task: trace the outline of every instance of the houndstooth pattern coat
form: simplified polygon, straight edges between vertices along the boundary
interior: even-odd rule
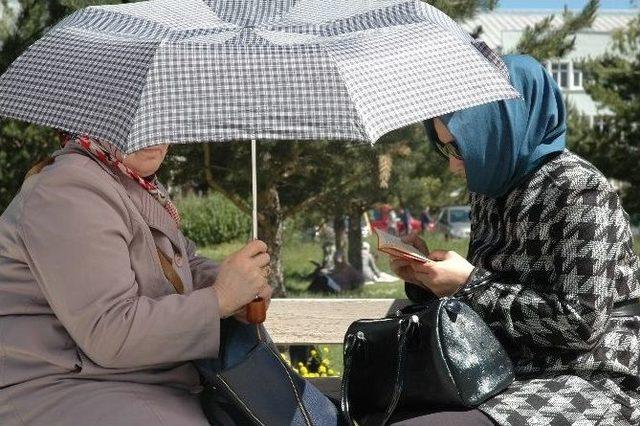
[[[640,346],[640,317],[612,318],[609,314],[614,303],[639,297],[638,260],[633,251],[629,222],[616,193],[601,173],[593,165],[566,150],[542,166],[525,182],[501,198],[495,199],[476,194],[471,195],[471,216],[472,228],[468,259],[476,268],[460,295],[486,320],[512,357],[518,378],[508,390],[483,404],[480,409],[502,425],[545,425],[640,424],[639,364]]]

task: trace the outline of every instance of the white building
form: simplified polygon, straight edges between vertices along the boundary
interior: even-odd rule
[[[583,87],[583,76],[579,64],[582,59],[599,56],[606,52],[611,47],[612,35],[614,31],[626,27],[630,20],[639,15],[637,10],[629,10],[619,11],[601,10],[598,14],[591,28],[580,31],[576,36],[575,49],[561,59],[548,61],[546,66],[571,103],[581,112],[590,117],[592,124],[601,124],[600,116],[606,115],[607,111],[599,108],[586,92]],[[479,25],[483,28],[479,38],[493,49],[502,54],[514,51],[516,46],[527,26],[532,26],[551,14],[555,16],[554,22],[562,23],[562,10],[503,10],[480,14],[463,24],[464,28],[473,33]]]

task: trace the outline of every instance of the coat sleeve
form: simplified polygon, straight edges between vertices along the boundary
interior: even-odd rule
[[[207,257],[201,256],[197,254],[197,248],[195,243],[189,239],[185,237],[186,243],[186,250],[189,260],[190,268],[193,279],[193,285],[194,289],[200,289],[210,287],[215,281],[217,277],[219,269],[219,265]]]
[[[70,165],[64,169],[42,174],[26,198],[19,233],[23,243],[26,261],[54,313],[79,347],[97,364],[109,368],[134,368],[217,356],[219,340],[219,319],[217,298],[210,289],[197,290],[185,295],[172,294],[156,298],[141,296],[135,274],[132,268],[129,247],[133,240],[131,220],[122,197],[112,182],[90,170]],[[148,256],[157,256],[150,249]]]
[[[511,280],[507,277],[476,267],[467,283],[458,293],[497,331],[516,342],[534,346],[566,349],[589,350],[597,344],[605,329],[613,303],[616,273],[620,256],[624,256],[623,242],[628,232],[628,222],[617,195],[609,185],[602,184],[573,191],[558,206],[551,221],[536,225],[547,228],[540,234],[546,237],[539,240],[526,240],[527,259],[536,259],[526,283]]]

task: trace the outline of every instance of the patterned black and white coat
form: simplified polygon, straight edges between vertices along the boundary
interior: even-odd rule
[[[630,225],[617,194],[602,174],[591,164],[569,151],[565,151],[546,163],[515,189],[499,199],[471,194],[471,236],[468,259],[476,268],[459,295],[485,319],[509,353],[514,363],[517,379],[508,390],[483,404],[480,409],[501,425],[578,424],[640,424],[640,368],[640,316],[614,318],[609,315],[614,303],[640,297],[638,277],[638,259],[634,253]]]

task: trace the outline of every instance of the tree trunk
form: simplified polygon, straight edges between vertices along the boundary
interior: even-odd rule
[[[269,248],[271,273],[269,279],[269,283],[273,289],[273,297],[286,297],[286,290],[283,273],[282,262],[282,257],[284,222],[278,192],[275,187],[272,187],[260,195],[261,217],[259,221],[259,230],[258,235],[259,239],[265,242]]]
[[[361,221],[362,213],[359,208],[356,207],[351,211],[349,216],[348,245],[348,258],[349,262],[354,268],[360,272],[362,272],[362,238]]]
[[[336,252],[341,252],[344,256],[346,253],[347,242],[346,239],[346,230],[344,218],[342,215],[334,216],[334,222],[335,244]]]

